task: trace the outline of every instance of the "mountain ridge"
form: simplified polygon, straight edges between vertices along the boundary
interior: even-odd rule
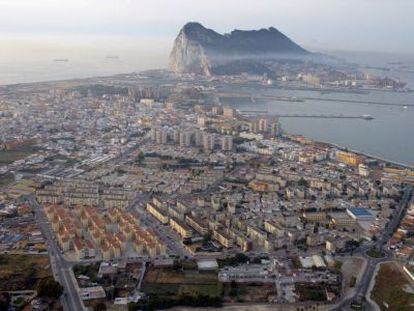
[[[264,28],[257,30],[241,30],[235,29],[229,33],[221,34],[211,29],[206,28],[201,24],[197,22],[190,22],[183,26],[174,42],[174,45],[170,55],[170,69],[175,72],[180,73],[194,73],[198,74],[211,75],[217,68],[235,61],[240,65],[240,61],[247,63],[263,59],[275,59],[285,57],[303,57],[313,54],[298,45],[274,27]]]

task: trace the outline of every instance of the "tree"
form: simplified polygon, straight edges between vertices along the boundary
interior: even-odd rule
[[[335,261],[334,267],[335,271],[339,273],[340,271],[341,273],[342,266],[342,262],[340,261]]]
[[[203,236],[203,240],[202,244],[204,245],[208,244],[211,240],[211,235],[212,234],[208,233]]]
[[[229,296],[233,297],[237,296],[238,291],[237,288],[237,284],[233,279],[230,285],[230,287]]]
[[[350,280],[350,286],[351,288],[355,287],[357,279],[355,276],[352,276]]]
[[[103,311],[107,310],[107,308],[105,304],[106,303],[100,302],[96,302],[98,303],[95,303],[93,307],[93,311]]]
[[[11,299],[9,294],[7,293],[0,293],[0,311],[5,311],[9,310],[9,307]]]
[[[136,163],[138,164],[142,164],[142,162],[143,162],[145,158],[145,155],[141,150],[135,160]]]
[[[302,177],[298,182],[298,185],[300,186],[307,187],[308,189],[309,185],[309,182]]]
[[[249,261],[249,257],[242,253],[237,253],[234,258],[237,264],[238,263],[245,263]]]
[[[50,298],[57,299],[61,296],[63,292],[63,288],[61,284],[53,279],[51,278],[47,278],[39,281],[36,288],[39,297],[46,297]]]

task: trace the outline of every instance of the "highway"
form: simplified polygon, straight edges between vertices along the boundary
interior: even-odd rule
[[[65,311],[75,311],[84,310],[84,305],[78,293],[78,288],[72,272],[72,263],[66,261],[62,254],[53,237],[52,231],[42,207],[37,202],[33,196],[28,199],[34,207],[36,219],[43,234],[47,241],[48,249],[53,273],[55,277],[64,288],[64,293],[61,297],[61,302]]]
[[[331,310],[350,310],[351,303],[356,300],[360,301],[364,298],[368,298],[370,284],[374,275],[377,265],[383,262],[392,260],[393,256],[392,252],[389,251],[386,246],[389,240],[399,224],[410,201],[412,193],[412,187],[409,186],[405,187],[403,195],[395,215],[388,224],[382,238],[377,241],[372,245],[366,246],[361,246],[355,253],[359,254],[367,260],[367,264],[360,281],[356,284],[356,289],[353,295],[341,298],[343,299]],[[367,255],[367,252],[372,246],[382,250],[386,255],[382,258],[373,258]],[[371,302],[370,299],[366,299],[365,310],[378,310],[378,307]]]

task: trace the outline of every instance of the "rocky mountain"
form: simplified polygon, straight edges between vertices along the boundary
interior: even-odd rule
[[[198,23],[192,22],[186,24],[180,31],[175,41],[170,56],[170,69],[175,72],[180,73],[192,73],[208,75],[217,74],[237,74],[243,72],[256,73],[260,74],[267,73],[269,62],[284,59],[302,59],[312,54],[295,43],[293,41],[273,27],[266,29],[247,31],[235,30],[228,34],[223,35],[205,27]]]

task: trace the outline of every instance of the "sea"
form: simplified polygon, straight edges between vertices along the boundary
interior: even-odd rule
[[[167,68],[169,51],[173,43],[173,38],[153,38],[121,36],[109,36],[32,35],[0,34],[0,85],[33,82],[50,81],[111,75],[121,73],[128,73],[151,69]]]
[[[285,132],[301,135],[315,140],[334,144],[369,155],[414,168],[414,92],[399,92],[380,90],[371,90],[364,94],[333,92],[326,92],[303,90],[288,90],[274,87],[259,91],[261,95],[265,94],[270,95],[313,99],[300,102],[293,102],[269,100],[256,100],[253,104],[250,100],[230,99],[229,104],[241,110],[265,111],[269,114],[280,115],[315,115],[356,116],[371,115],[373,120],[337,118],[280,118],[281,127]],[[370,67],[369,71],[378,76],[395,78],[407,83],[407,88],[414,90],[414,56],[393,54],[337,52],[335,55],[351,62],[359,64],[365,67]],[[351,102],[344,102],[340,100],[353,101]]]
[[[310,97],[314,99],[301,102],[292,102],[269,100],[262,100],[254,102],[236,99],[227,103],[241,110],[261,110],[273,114],[346,115],[358,116],[367,114],[373,116],[374,120],[352,119],[284,118],[279,119],[284,131],[305,136],[315,140],[332,143],[394,162],[414,167],[414,106],[414,92],[370,91],[366,94],[342,93],[324,93],[306,90],[288,90],[275,87],[265,89],[260,89],[259,93],[278,96]],[[81,78],[135,72],[150,69],[167,68],[169,50],[173,43],[173,38],[100,37],[81,37],[0,35],[0,85]],[[366,69],[375,74],[399,79],[407,83],[407,87],[414,90],[414,56],[381,53],[355,52],[341,52],[335,51],[330,54],[358,64],[375,68]],[[386,105],[363,103],[367,101],[390,104]],[[355,102],[340,102],[341,98]]]

